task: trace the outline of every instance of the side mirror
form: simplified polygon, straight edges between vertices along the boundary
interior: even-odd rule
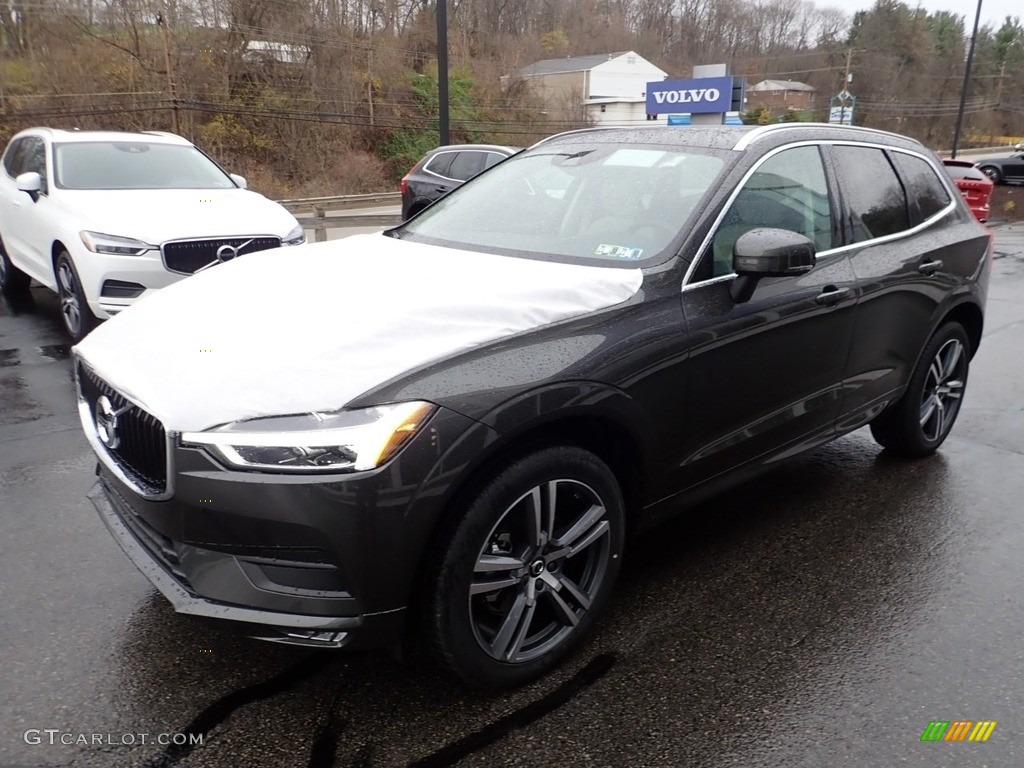
[[[758,281],[764,277],[779,277],[800,275],[809,272],[815,265],[815,247],[807,237],[793,231],[771,228],[758,228],[746,232],[737,239],[733,252],[733,270],[739,276],[733,282],[730,289],[734,302],[741,303],[748,301],[752,295]]]
[[[242,189],[247,189],[247,181],[244,177],[237,174],[229,174],[230,178],[234,181],[237,186]]]
[[[28,172],[20,174],[15,178],[17,189],[28,194],[34,202],[38,199],[43,187],[41,175],[37,172]]]

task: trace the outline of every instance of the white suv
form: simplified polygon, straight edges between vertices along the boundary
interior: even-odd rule
[[[58,293],[65,329],[76,342],[101,320],[109,318],[143,296],[204,268],[249,252],[305,242],[304,232],[294,217],[280,205],[246,189],[245,178],[228,173],[185,138],[162,132],[127,133],[36,128],[17,133],[4,151],[0,176],[0,289],[9,292],[27,289],[31,278]]]

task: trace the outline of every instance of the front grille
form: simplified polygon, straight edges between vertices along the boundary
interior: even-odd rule
[[[128,408],[117,416],[116,431],[119,442],[116,448],[103,447],[108,456],[133,480],[145,490],[148,495],[159,495],[167,490],[167,442],[165,429],[158,419],[141,408],[133,404],[99,377],[85,365],[78,363],[78,378],[81,395],[88,406],[91,418],[95,421],[97,402],[102,396],[106,396],[115,411]]]
[[[218,261],[226,261],[235,257],[258,251],[279,247],[282,241],[277,237],[234,237],[226,238],[169,242],[164,244],[161,249],[165,266],[168,270],[185,274],[191,274],[202,268]],[[219,259],[218,252],[224,245],[236,250],[223,253]]]

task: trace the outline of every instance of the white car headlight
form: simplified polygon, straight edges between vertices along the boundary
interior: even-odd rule
[[[296,245],[300,245],[306,242],[306,237],[304,228],[300,225],[298,225],[282,240],[282,244],[290,246]]]
[[[205,432],[187,432],[181,435],[181,444],[202,446],[226,463],[239,469],[274,472],[331,473],[367,470],[381,465],[398,452],[426,423],[437,408],[432,403],[415,401],[363,409],[254,419],[230,424]]]
[[[95,253],[138,256],[151,250],[157,250],[157,247],[135,239],[88,231],[80,231],[80,238],[87,249]]]

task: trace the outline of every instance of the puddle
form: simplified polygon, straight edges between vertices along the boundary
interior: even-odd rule
[[[55,345],[47,345],[38,347],[38,350],[42,356],[54,360],[67,360],[71,355],[71,344],[57,344]]]

